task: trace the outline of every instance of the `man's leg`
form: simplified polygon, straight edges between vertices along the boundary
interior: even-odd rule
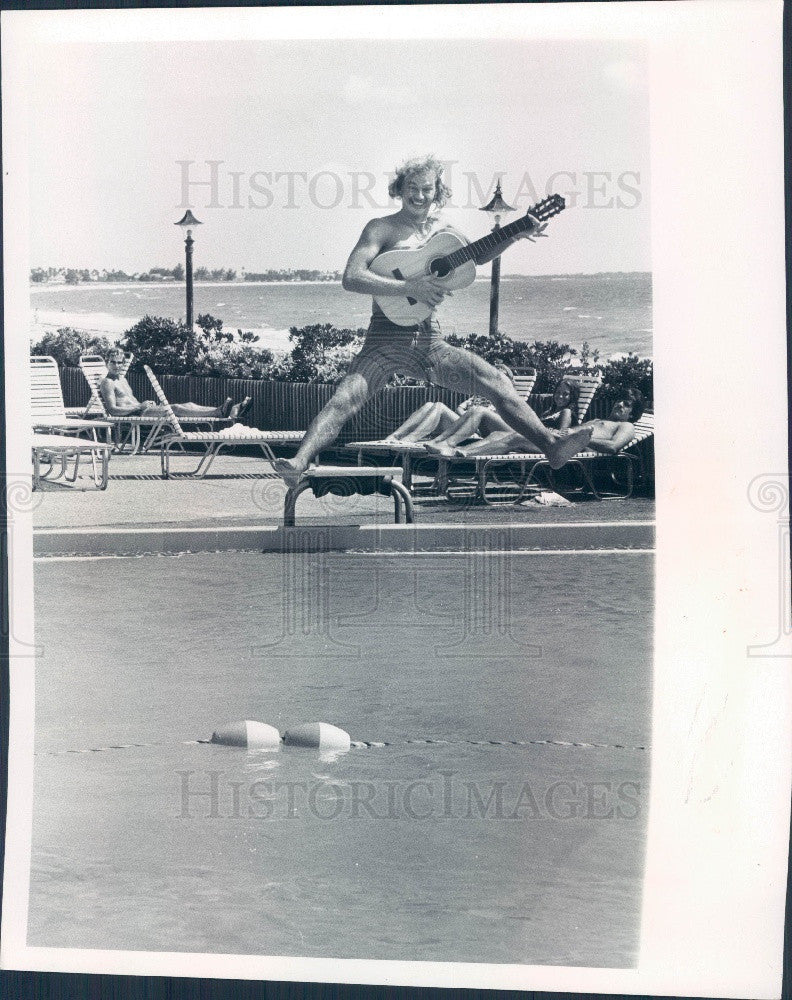
[[[365,403],[382,385],[388,376],[379,370],[379,366],[365,363],[353,364],[353,368],[340,382],[333,396],[311,423],[295,456],[291,459],[277,459],[273,464],[273,468],[291,488],[296,486],[301,476],[318,453],[336,439],[346,421],[360,410]]]
[[[222,416],[226,413],[233,403],[232,397],[228,397],[224,403],[219,407],[212,407],[206,406],[192,402],[171,404],[174,412],[177,416],[186,418],[195,417]]]
[[[443,343],[435,346],[430,353],[433,380],[438,384],[470,394],[482,395],[491,400],[501,418],[514,430],[547,456],[551,468],[558,469],[589,444],[593,428],[583,426],[563,435],[545,427],[537,415],[520,396],[507,376],[471,352]]]

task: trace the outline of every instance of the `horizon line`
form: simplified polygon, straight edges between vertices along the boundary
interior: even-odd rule
[[[609,275],[652,275],[653,271],[640,269],[628,270],[620,269],[590,272],[586,271],[533,273],[510,272],[501,275],[501,280],[508,278],[590,277]],[[230,280],[218,279],[198,279],[195,283],[242,284],[252,284],[256,281],[247,281],[243,278],[235,278]],[[318,274],[337,273],[341,272],[331,272],[326,269],[300,267],[298,268],[268,268],[264,271],[280,271],[284,272],[313,271]],[[124,283],[123,278],[116,281],[79,281],[74,284],[101,284]],[[64,270],[100,270],[95,268],[58,267],[53,269],[57,271]],[[161,280],[161,284],[182,284],[184,279]],[[481,274],[474,280],[489,280],[489,275]],[[34,282],[29,280],[29,284],[40,285],[51,283],[46,281]],[[29,270],[46,270],[48,269],[37,265]],[[106,271],[123,270],[120,268],[102,268]],[[132,274],[150,274],[149,270]],[[130,279],[140,282],[140,278],[134,280],[133,275],[129,275]],[[341,279],[327,279],[329,283]],[[223,268],[223,270],[235,270],[232,268]],[[262,272],[247,271],[252,274]]]

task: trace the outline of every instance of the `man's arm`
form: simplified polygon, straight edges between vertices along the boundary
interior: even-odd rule
[[[368,223],[362,233],[348,260],[341,284],[345,290],[378,297],[389,296],[401,296],[410,297],[433,306],[439,304],[444,296],[444,290],[442,284],[434,278],[422,276],[405,280],[377,275],[369,269],[369,265],[382,251],[386,233],[383,220],[375,219]]]
[[[596,429],[589,443],[591,449],[604,454],[616,454],[634,439],[635,427],[631,422],[620,422],[617,428],[609,436],[598,434]]]

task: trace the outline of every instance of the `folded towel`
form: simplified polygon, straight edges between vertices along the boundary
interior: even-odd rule
[[[548,491],[538,493],[531,502],[539,505],[560,507],[575,506],[572,502],[557,493]]]
[[[259,436],[261,432],[257,429],[240,423],[236,423],[231,426],[219,431],[217,435],[232,438],[236,438],[255,437]]]

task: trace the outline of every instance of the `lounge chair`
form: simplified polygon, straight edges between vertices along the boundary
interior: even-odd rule
[[[32,458],[33,464],[32,487],[35,491],[44,481],[76,484],[81,458],[86,456],[91,459],[94,485],[99,489],[103,490],[107,488],[109,459],[112,446],[108,443],[56,434],[32,434]],[[69,470],[69,459],[73,459],[73,468]]]
[[[107,443],[111,443],[110,437],[113,425],[107,420],[77,418],[67,416],[57,362],[50,356],[31,355],[30,361],[31,407],[31,423],[34,430],[55,433],[70,433],[75,437],[85,433],[98,441],[98,432],[104,431]]]
[[[564,466],[565,470],[578,470],[581,475],[581,485],[577,487],[564,486],[563,493],[567,496],[590,492],[597,500],[612,499],[626,499],[632,495],[636,482],[646,478],[642,453],[638,445],[654,435],[654,412],[646,412],[634,424],[635,430],[634,437],[625,448],[613,455],[594,451],[581,452]],[[545,471],[550,484],[558,493],[556,477],[544,458],[534,467],[533,472]],[[603,484],[595,481],[594,474],[600,471],[607,472],[611,486],[603,488]]]
[[[253,428],[246,428],[244,432],[234,432],[234,427],[218,432],[189,432],[184,430],[154,373],[148,365],[143,365],[160,404],[167,410],[170,432],[162,437],[159,442],[162,473],[163,477],[203,478],[216,456],[225,448],[256,445],[260,448],[269,462],[276,460],[271,448],[271,444],[290,444],[299,443],[305,435],[305,431],[263,431]],[[202,445],[203,453],[197,466],[189,472],[171,473],[170,468],[170,452],[175,447],[182,449],[186,445]]]
[[[472,484],[475,499],[490,505],[519,503],[533,490],[541,488],[540,476],[546,477],[547,486],[557,492],[562,492],[546,457],[540,453],[511,453],[509,454],[463,458],[438,458],[438,491],[450,498],[468,494]],[[626,499],[632,495],[636,481],[644,478],[645,472],[639,445],[654,434],[654,414],[648,411],[635,424],[635,435],[627,446],[615,455],[592,451],[583,451],[565,464],[564,469],[578,469],[582,478],[581,487],[563,488],[564,495],[590,492],[597,500],[610,499]],[[596,484],[593,473],[601,470],[607,471],[613,488],[604,489]],[[449,467],[462,465],[473,466],[473,474],[465,479],[457,474],[452,478]]]
[[[581,424],[586,418],[595,394],[602,382],[602,377],[600,374],[588,375],[578,375],[573,372],[567,372],[563,377],[564,379],[576,381],[579,387],[578,408],[578,420]]]
[[[535,370],[529,369],[520,374],[513,374],[513,382],[517,390],[524,399],[527,399],[532,393],[537,378],[537,374]]]
[[[482,456],[475,458],[456,457],[439,459],[435,484],[438,492],[450,498],[458,493],[464,496],[473,486],[475,498],[488,503],[515,503],[524,498],[526,489],[532,484],[533,467],[543,470],[550,467],[542,453],[522,453],[509,460],[510,456]],[[578,398],[577,413],[579,424],[585,420],[595,394],[602,381],[601,374],[581,374],[574,371],[566,371],[562,377],[565,381],[575,382],[578,387]],[[518,487],[508,475],[501,483],[496,471],[500,467],[504,472],[511,463],[516,463],[520,470],[517,479]],[[494,485],[489,482],[491,474],[495,479]]]
[[[116,450],[121,451],[128,447],[130,454],[149,451],[159,444],[159,439],[171,429],[167,417],[160,415],[132,415],[116,416],[107,413],[105,405],[99,392],[99,386],[108,373],[105,359],[98,355],[88,354],[80,357],[79,366],[91,390],[91,397],[85,411],[86,415],[95,412],[101,414],[103,418],[112,422],[116,433]],[[208,429],[224,424],[229,426],[230,418],[205,416],[187,419],[182,418],[182,423],[194,427],[204,427]],[[125,374],[135,357],[128,352],[126,364],[121,374]],[[141,432],[146,427],[148,431],[144,439]]]
[[[413,462],[416,458],[429,460],[432,456],[428,456],[422,442],[401,442],[385,439],[377,441],[369,441],[353,442],[345,445],[345,449],[357,452],[357,465],[362,466],[364,454],[381,455],[389,455],[396,454],[401,463],[403,484],[407,489],[412,490]],[[537,376],[536,370],[527,370],[521,374],[514,374],[513,381],[515,387],[525,400],[531,395]]]

